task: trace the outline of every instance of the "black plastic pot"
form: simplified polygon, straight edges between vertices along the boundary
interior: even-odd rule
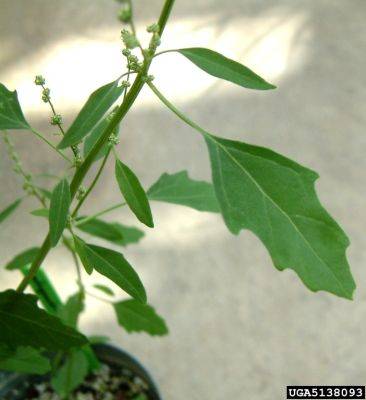
[[[109,345],[102,344],[92,345],[99,360],[104,363],[112,367],[119,367],[128,369],[147,383],[149,387],[148,395],[150,400],[162,400],[160,396],[157,388],[149,373],[146,370],[135,358],[125,351]],[[22,392],[22,388],[24,388],[26,382],[34,380],[35,378],[29,375],[24,375],[9,373],[4,373],[0,372],[0,399],[24,400],[24,392]],[[9,397],[14,390],[17,389],[19,393],[15,396]]]

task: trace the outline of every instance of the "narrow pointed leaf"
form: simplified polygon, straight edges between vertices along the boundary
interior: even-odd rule
[[[73,328],[77,328],[79,315],[81,314],[84,309],[84,296],[82,292],[78,292],[68,298],[65,304],[60,307],[59,306],[58,315],[64,324]]]
[[[114,304],[114,308],[117,316],[118,323],[128,332],[145,332],[153,336],[157,335],[158,336],[166,335],[168,333],[168,329],[164,320],[155,312],[154,308],[149,305],[140,303],[135,300],[131,299],[123,301]]]
[[[269,252],[276,267],[280,270],[287,268],[294,269],[306,286],[313,291],[324,290],[351,300],[355,285],[346,257],[345,251],[349,244],[347,236],[322,206],[315,192],[314,183],[318,177],[316,173],[272,151],[267,149],[209,135],[205,135],[210,155],[214,185],[226,224],[232,233],[236,234],[242,229],[248,229],[258,236]]]
[[[40,354],[37,350],[30,347],[18,347],[14,352],[7,356],[2,354],[1,347],[0,349],[0,370],[22,373],[35,374],[40,374],[42,375],[50,371],[51,367],[49,360]]]
[[[7,89],[4,85],[0,83],[0,130],[11,129],[26,129],[30,127],[24,116],[19,103],[17,93],[16,91],[12,92]]]
[[[61,299],[43,269],[39,269],[34,277],[30,283],[31,288],[38,297],[42,305],[46,311],[56,316],[57,311],[62,305]],[[20,268],[24,276],[25,276],[29,273],[30,265],[29,263],[27,266]]]
[[[82,224],[77,224],[77,228],[84,232],[97,237],[107,240],[112,243],[117,244],[121,246],[126,246],[130,244],[139,242],[140,239],[144,236],[144,232],[137,228],[120,224],[121,223],[112,223],[96,218],[86,222]]]
[[[144,236],[144,232],[137,228],[131,226],[127,226],[119,223],[112,223],[113,227],[119,231],[123,238],[116,241],[113,241],[113,243],[117,244],[124,247],[130,244],[135,244],[139,242]]]
[[[187,171],[182,171],[174,174],[169,174],[165,173],[159,178],[157,182],[153,184],[147,192],[148,198],[151,200],[166,202],[190,207],[200,211],[216,212],[220,212],[219,204],[218,204],[213,186],[208,182],[192,180],[188,175]]]
[[[85,139],[84,144],[84,157],[86,157],[89,153],[100,137],[105,130],[111,119],[107,116],[107,117],[101,120],[100,122],[91,132]],[[108,150],[110,147],[110,142],[106,142],[102,147],[95,158],[94,162],[102,158],[106,155]],[[117,137],[119,137],[119,126],[118,124],[113,133]]]
[[[70,355],[67,356],[65,361],[63,365],[56,372],[51,381],[52,386],[55,390],[58,395],[63,399],[68,398],[69,394],[80,385],[84,382],[84,380],[88,373],[88,361],[83,351],[81,349],[72,351]]]
[[[115,166],[115,173],[116,177],[120,190],[126,201],[129,207],[139,220],[143,223],[149,227],[153,227],[154,225],[150,207],[146,194],[139,181],[135,174],[131,170],[128,166],[124,164],[119,160],[117,158]]]
[[[5,208],[5,209],[0,212],[0,223],[1,223],[11,215],[21,203],[22,199],[18,199],[12,203]]]
[[[37,297],[29,294],[22,294],[18,293],[13,290],[8,290],[0,293],[0,343],[10,347],[19,346],[30,346],[36,348],[45,348],[51,351],[67,350],[73,347],[80,346],[87,343],[86,338],[75,330],[65,325],[57,318],[49,314],[37,306]]]
[[[146,294],[145,289],[140,279],[135,271],[121,253],[105,248],[89,244],[85,244],[85,250],[86,256],[89,262],[93,267],[97,271],[111,280],[128,294],[141,302],[146,303]]]
[[[87,223],[77,225],[77,228],[82,231],[89,234],[109,241],[114,242],[121,240],[123,240],[123,236],[121,232],[116,228],[115,228],[113,224],[107,222],[100,219],[95,218],[86,222]]]
[[[176,50],[205,72],[211,75],[234,83],[246,88],[260,90],[274,89],[275,86],[267,82],[253,71],[241,64],[209,49],[203,48],[187,48]]]
[[[49,213],[50,235],[50,239],[52,247],[56,246],[67,224],[69,209],[71,202],[71,197],[69,185],[66,179],[62,179],[57,185],[53,191],[51,199]]]
[[[74,239],[75,250],[77,253],[83,265],[86,272],[90,275],[93,271],[93,267],[88,257],[87,258],[86,248],[85,250],[86,243],[81,239],[75,235],[74,236],[73,235]]]
[[[124,89],[118,86],[118,81],[114,81],[101,87],[92,93],[76,118],[68,130],[58,146],[59,149],[63,149],[78,143],[97,125],[100,120],[119,97]]]
[[[31,215],[39,217],[43,217],[48,219],[49,217],[49,210],[45,208],[39,208],[41,209],[37,209],[30,212]]]
[[[19,269],[28,265],[29,264],[31,264],[37,255],[40,249],[39,247],[34,247],[26,250],[15,256],[5,267],[8,270],[12,270]]]
[[[101,284],[94,284],[93,287],[98,290],[109,296],[113,296],[115,295],[112,289],[111,290],[108,286]]]

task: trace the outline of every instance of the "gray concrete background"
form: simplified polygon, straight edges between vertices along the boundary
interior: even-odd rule
[[[249,65],[279,86],[275,92],[258,93],[206,78],[178,56],[168,55],[153,68],[157,83],[173,101],[195,120],[216,134],[270,147],[318,171],[321,177],[316,184],[320,198],[350,236],[352,244],[348,250],[349,259],[358,288],[353,303],[326,294],[309,292],[291,271],[280,273],[274,269],[264,248],[252,234],[243,231],[237,238],[230,235],[219,216],[199,213],[189,209],[160,204],[152,205],[157,229],[147,231],[141,245],[127,248],[124,253],[143,278],[151,302],[166,319],[171,331],[167,338],[152,338],[142,335],[127,335],[116,326],[112,309],[91,299],[81,326],[89,333],[107,333],[113,341],[138,356],[153,373],[166,399],[178,400],[189,399],[283,399],[286,384],[366,384],[365,318],[366,314],[365,266],[365,132],[366,120],[365,59],[366,49],[365,0],[234,0],[224,3],[218,0],[178,1],[165,35],[164,47],[201,45],[216,49]],[[50,81],[56,104],[67,123],[71,121],[89,91],[116,76],[120,70],[119,24],[115,19],[116,5],[112,1],[0,0],[0,82],[17,89],[28,118],[33,125],[46,132],[53,133],[47,124],[48,113],[31,81],[35,73],[44,73]],[[175,172],[186,168],[194,178],[210,179],[207,152],[201,138],[161,106],[148,92],[144,93],[122,126],[119,151],[147,188],[163,171]],[[46,231],[46,224],[26,214],[38,205],[31,200],[24,203],[14,218],[3,224],[0,233],[0,255],[3,263],[25,246],[38,245]],[[27,133],[13,132],[12,136],[27,167],[33,171],[55,172],[63,163]],[[62,249],[55,249],[44,265],[66,296],[75,290],[72,261]],[[91,212],[119,201],[111,163],[86,208]],[[0,145],[0,209],[21,193],[19,180],[11,173],[8,157]],[[155,19],[162,1],[136,0],[139,30]],[[134,217],[125,210],[110,215],[108,219],[135,225]],[[1,272],[0,286],[17,285],[18,275]],[[104,281],[93,277],[88,283]]]

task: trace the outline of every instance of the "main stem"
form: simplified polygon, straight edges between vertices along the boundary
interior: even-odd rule
[[[144,78],[146,76],[151,63],[152,59],[145,59],[144,65],[138,74],[132,86],[121,105],[103,133],[93,147],[83,162],[75,173],[70,185],[71,198],[73,200],[82,182],[103,145],[107,142],[109,137],[117,126],[123,119],[135,101],[145,83]],[[17,292],[23,292],[35,275],[49,252],[51,247],[49,232],[42,245],[36,258],[33,262],[29,271],[28,275],[25,276],[17,288]],[[176,0],[166,0],[160,15],[158,23],[159,25],[159,34],[162,35],[170,14]]]

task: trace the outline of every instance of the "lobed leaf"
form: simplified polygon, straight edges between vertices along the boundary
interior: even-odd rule
[[[7,353],[4,354],[3,348],[0,345],[0,370],[2,370],[20,373],[33,374],[38,374],[42,375],[50,371],[51,367],[49,360],[46,357],[42,356],[40,352],[30,347],[19,347],[13,352]]]
[[[59,149],[63,149],[81,142],[84,137],[97,125],[100,120],[119,97],[124,89],[120,86],[118,86],[118,80],[117,80],[103,86],[92,93],[61,141],[58,146]]]
[[[220,208],[217,200],[213,186],[208,182],[192,180],[188,175],[187,171],[181,171],[171,175],[166,173],[162,174],[156,183],[151,186],[147,192],[148,198],[151,200],[166,202],[190,207],[200,211],[216,212],[220,212]]]
[[[0,343],[10,347],[19,346],[29,346],[37,348],[44,348],[52,351],[67,350],[73,347],[82,345],[87,343],[86,338],[75,330],[65,325],[57,318],[38,307],[37,302],[37,297],[33,295],[18,293],[13,290],[9,290],[0,293]]]
[[[164,320],[155,312],[154,308],[149,305],[140,303],[133,299],[122,301],[114,304],[114,308],[116,313],[118,322],[128,333],[135,332],[145,332],[153,336],[157,335],[160,336],[168,334],[168,329]]]
[[[139,277],[133,268],[123,256],[123,255],[115,251],[105,248],[89,244],[85,244],[85,253],[89,263],[93,266],[94,269],[111,280],[127,293],[139,301],[145,303],[147,299],[145,289]]]
[[[0,83],[0,130],[11,129],[28,129],[29,125],[24,116],[19,103],[17,93],[16,91],[12,92],[7,89],[4,85]]]
[[[127,204],[131,210],[141,222],[150,227],[154,226],[153,220],[149,203],[145,192],[136,176],[127,165],[123,164],[120,160],[116,159],[115,169],[115,173],[118,184],[121,192],[125,199]]]
[[[234,83],[246,88],[260,90],[275,89],[275,86],[267,82],[253,71],[241,64],[209,49],[203,48],[187,48],[176,50],[201,69],[211,75]]]
[[[214,186],[224,219],[230,231],[236,235],[241,229],[249,229],[259,237],[269,252],[276,267],[280,270],[287,268],[294,269],[306,286],[313,291],[324,290],[351,300],[355,285],[346,257],[345,251],[349,244],[348,238],[339,226],[321,205],[315,192],[314,183],[318,176],[316,173],[268,149],[222,138],[206,134],[205,138],[210,154]]]
[[[50,241],[52,247],[56,246],[67,224],[68,219],[68,215],[71,202],[70,188],[67,180],[63,179],[57,184],[52,193],[50,204],[49,214],[50,236]]]
[[[17,199],[0,212],[0,223],[1,223],[11,215],[21,203],[22,199]]]

